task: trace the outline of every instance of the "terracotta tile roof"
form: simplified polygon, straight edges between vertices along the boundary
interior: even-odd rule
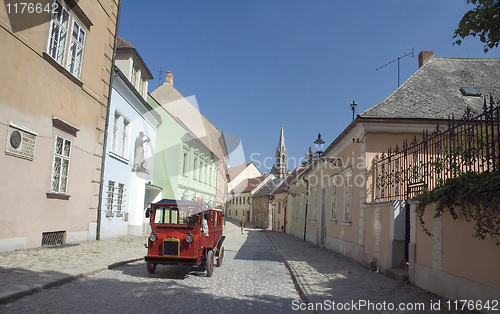
[[[257,177],[253,178],[245,179],[230,192],[232,194],[249,193],[262,183],[270,174],[264,174],[264,175]]]
[[[238,166],[232,167],[227,169],[228,180],[230,181],[232,180],[245,169],[251,164],[249,163],[245,163],[243,164]]]
[[[278,188],[274,191],[274,194],[284,193],[288,188],[294,179],[302,173],[305,169],[305,167],[298,167],[289,175],[288,175]]]
[[[116,46],[118,49],[121,48],[134,49],[135,47],[129,42],[125,40],[119,36],[117,36],[116,41]]]

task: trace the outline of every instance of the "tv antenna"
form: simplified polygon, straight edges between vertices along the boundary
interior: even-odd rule
[[[412,48],[412,51],[401,56],[379,67],[374,70],[378,70],[387,66],[397,61],[398,69],[397,67],[398,73],[398,88],[400,85],[400,59],[404,58],[409,56],[414,57],[414,48]]]
[[[158,86],[161,85],[162,74],[167,72],[165,70],[169,67],[165,65],[163,66],[153,66],[153,68],[157,73],[158,71]]]

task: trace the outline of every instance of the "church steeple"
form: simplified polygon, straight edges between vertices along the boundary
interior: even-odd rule
[[[278,178],[282,178],[286,176],[287,172],[287,152],[285,144],[284,133],[283,128],[283,124],[281,124],[281,129],[279,141],[278,146],[276,150],[276,161],[271,172],[273,174]]]

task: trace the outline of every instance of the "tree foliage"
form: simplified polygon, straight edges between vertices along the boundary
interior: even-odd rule
[[[459,23],[458,27],[455,31],[453,38],[455,39],[454,44],[460,45],[465,37],[470,36],[474,37],[478,36],[481,41],[485,43],[484,48],[484,52],[486,52],[490,49],[498,46],[500,39],[500,0],[465,0],[469,4],[477,5],[476,7],[465,14]]]

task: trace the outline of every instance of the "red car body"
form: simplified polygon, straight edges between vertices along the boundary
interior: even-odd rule
[[[222,234],[223,230],[223,210],[212,208],[202,201],[189,201],[164,199],[157,203],[152,203],[146,212],[146,217],[150,219],[151,233],[148,239],[146,260],[146,265],[149,273],[154,273],[158,264],[178,264],[191,265],[206,269],[208,277],[212,276],[214,265],[219,267],[222,263],[224,251],[222,244],[225,238]]]

